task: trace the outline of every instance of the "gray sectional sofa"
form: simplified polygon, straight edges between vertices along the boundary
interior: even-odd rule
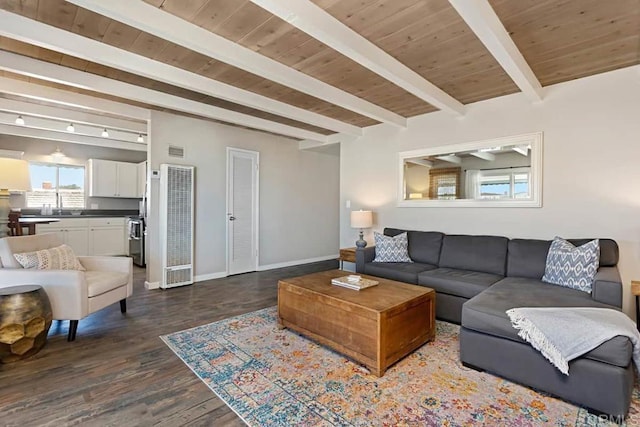
[[[374,263],[375,246],[356,250],[356,272],[429,287],[436,291],[436,316],[440,319],[461,324],[460,337],[460,358],[464,365],[487,371],[579,404],[595,412],[618,416],[626,416],[630,403],[634,379],[632,359],[632,344],[628,338],[619,336],[612,339],[570,363],[569,376],[562,374],[536,350],[518,336],[506,313],[508,309],[518,307],[593,307],[620,308],[622,304],[622,283],[616,266],[618,261],[618,246],[614,240],[600,239],[600,266],[590,293],[541,282],[551,241],[526,239],[511,239],[497,236],[448,235],[438,232],[408,231],[408,251],[413,263]],[[394,236],[407,230],[385,228],[384,235]],[[591,239],[569,240],[578,246]]]

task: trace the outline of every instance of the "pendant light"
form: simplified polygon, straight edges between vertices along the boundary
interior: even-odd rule
[[[67,127],[66,129],[67,131],[72,133],[75,132],[75,128],[73,124],[74,123],[70,123]]]
[[[102,137],[107,138],[109,137],[109,134],[106,128],[104,128],[101,134]]]
[[[137,142],[140,143],[144,143],[144,138],[142,134],[139,134],[137,138]]]
[[[25,125],[25,121],[21,115],[17,115],[19,116],[15,119],[15,124],[18,125],[23,126]]]

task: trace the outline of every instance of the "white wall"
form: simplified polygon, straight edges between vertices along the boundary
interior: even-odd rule
[[[138,163],[146,160],[147,156],[145,152],[69,143],[58,142],[33,138],[5,135],[0,135],[0,149],[19,151],[24,151],[23,160],[52,163],[87,166],[88,159],[93,158]],[[139,206],[139,199],[130,199],[91,197],[86,196],[86,209],[90,208],[92,204],[97,204],[99,209],[130,209],[137,210]],[[11,197],[11,207],[24,207],[25,200],[23,195],[16,195]],[[58,146],[65,156],[59,160],[53,159],[51,155]],[[88,175],[85,173],[85,191],[88,196]]]
[[[357,233],[348,226],[350,209],[369,208],[376,212],[375,230],[382,230],[385,226],[422,230],[434,230],[450,233],[492,234],[516,237],[552,239],[555,235],[566,237],[608,237],[617,240],[621,250],[619,266],[625,286],[624,310],[631,314],[633,306],[629,291],[631,280],[640,279],[640,66],[628,68],[560,84],[546,88],[543,103],[532,103],[521,93],[467,105],[468,111],[462,119],[440,112],[428,114],[410,119],[408,129],[400,130],[384,125],[367,128],[364,136],[354,143],[341,145],[341,217],[340,236],[341,246],[353,246]],[[398,173],[398,152],[422,148],[475,141],[539,131],[544,131],[543,174],[543,208],[396,208]],[[352,208],[345,208],[345,200],[351,200]]]
[[[260,155],[260,204],[259,239],[260,267],[265,267],[319,258],[337,257],[339,236],[339,151],[330,152],[302,151],[298,149],[298,142],[291,139],[202,120],[153,111],[150,126],[150,163],[152,169],[159,169],[161,163],[192,165],[196,167],[195,272],[201,278],[224,274],[226,267],[226,146],[258,151]],[[158,194],[159,180],[152,180],[150,201],[148,282],[158,282],[161,276],[158,240]],[[166,155],[169,144],[186,147],[185,159],[177,160]]]

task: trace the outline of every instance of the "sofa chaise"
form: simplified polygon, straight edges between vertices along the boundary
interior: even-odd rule
[[[448,235],[439,232],[407,231],[409,256],[413,263],[375,263],[375,246],[356,250],[356,268],[357,272],[433,288],[436,292],[436,315],[439,319],[460,324],[460,359],[464,365],[486,371],[579,404],[596,413],[604,413],[618,417],[625,416],[629,408],[634,380],[632,357],[632,344],[628,338],[617,336],[571,362],[568,376],[561,373],[536,350],[518,336],[517,330],[512,327],[506,311],[518,307],[599,307],[620,309],[622,302],[622,285],[617,266],[619,252],[617,243],[610,239],[600,239],[600,255],[599,268],[590,293],[546,283],[541,280],[545,272],[546,259],[551,241],[527,239],[510,239],[498,236]],[[395,236],[407,230],[384,228],[384,235]],[[570,240],[576,247],[592,239]]]

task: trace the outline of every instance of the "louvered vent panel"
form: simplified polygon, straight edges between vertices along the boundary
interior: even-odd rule
[[[184,158],[184,149],[183,147],[173,146],[170,145],[168,148],[168,155],[171,157],[180,158]]]
[[[163,241],[165,245],[164,251],[163,268],[164,274],[162,286],[164,288],[189,284],[193,283],[193,221],[194,171],[193,167],[169,165],[161,165],[161,228],[165,235]]]

